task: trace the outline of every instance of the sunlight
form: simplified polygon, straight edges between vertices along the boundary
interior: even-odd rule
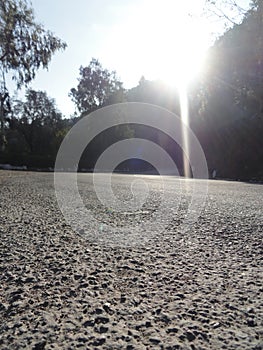
[[[207,27],[207,22],[203,22],[197,14],[201,7],[200,0],[196,0],[174,1],[175,0],[153,1],[146,0],[140,3],[134,2],[134,6],[130,10],[130,20],[126,20],[114,28],[108,42],[107,53],[108,60],[113,67],[117,67],[122,79],[131,83],[131,85],[135,85],[143,74],[149,80],[161,79],[171,86],[178,88],[183,84],[187,85],[201,72],[209,42],[209,31]],[[189,16],[190,12],[194,16]]]
[[[183,1],[165,0],[161,1],[157,0],[146,0],[139,2],[135,1],[133,7],[129,8],[130,20],[125,17],[125,21],[113,28],[108,42],[107,53],[108,61],[112,67],[117,67],[121,78],[132,86],[137,85],[142,75],[149,80],[161,80],[167,85],[178,90],[180,99],[181,117],[185,125],[188,126],[188,112],[187,89],[191,82],[193,82],[201,72],[204,65],[207,50],[209,46],[210,32],[206,22],[201,19],[200,14],[203,2],[200,0],[187,0]],[[188,178],[190,171],[187,158],[189,159],[189,148],[186,129],[182,125],[182,131],[184,142],[184,173]]]
[[[186,177],[190,177],[190,173],[191,173],[189,165],[190,153],[189,155],[190,150],[189,146],[188,133],[186,127],[188,127],[189,123],[189,116],[187,90],[186,85],[182,85],[180,89],[179,90],[180,106],[181,118],[184,124],[182,126],[182,131],[183,145],[184,149],[183,158],[184,176]]]
[[[159,19],[158,26],[151,22],[152,34],[152,43],[150,43],[148,62],[148,67],[149,75],[155,75],[156,78],[160,78],[170,85],[179,88],[183,85],[188,85],[201,71],[208,45],[208,35],[205,26],[199,21],[189,17],[184,1],[180,4],[179,2],[169,2],[161,14],[159,8],[155,9],[156,13],[155,20]]]

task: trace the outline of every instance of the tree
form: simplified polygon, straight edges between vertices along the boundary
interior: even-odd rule
[[[137,86],[127,91],[126,95],[127,101],[132,102],[138,102],[154,104],[168,109],[175,113],[179,114],[180,108],[178,91],[170,87],[163,82],[159,80],[151,81],[147,80],[144,76],[142,76]]]
[[[79,82],[77,88],[71,88],[69,95],[72,99],[81,113],[86,112],[91,112],[99,108],[108,104],[122,102],[124,97],[124,90],[122,86],[122,82],[119,81],[116,76],[116,72],[104,69],[97,59],[93,58],[92,59],[88,67],[81,66],[79,71],[80,75]]]
[[[263,113],[263,91],[262,87],[263,77],[263,3],[259,1],[254,1],[251,8],[245,15],[241,24],[236,24],[217,40],[214,45],[210,50],[209,67],[207,74],[211,87],[211,76],[214,81],[212,89],[221,89],[229,90],[229,93],[233,95],[233,102],[253,114]]]
[[[3,137],[5,112],[4,106],[9,98],[9,93],[5,81],[5,74],[10,73],[12,78],[16,83],[17,88],[21,88],[21,86],[26,85],[32,81],[35,77],[36,73],[39,68],[47,68],[53,54],[58,50],[66,48],[66,43],[53,35],[50,31],[46,31],[41,25],[36,23],[33,10],[30,3],[26,0],[6,0],[0,2],[0,68],[1,72],[0,83],[0,101],[1,105],[0,114],[2,141]]]
[[[26,93],[26,102],[18,101],[17,100],[14,106],[14,116],[8,119],[11,130],[17,130],[24,137],[30,154],[50,154],[55,152],[56,150],[54,146],[57,144],[56,137],[61,134],[61,130],[63,126],[62,115],[57,109],[55,104],[55,100],[47,96],[46,92],[40,91],[28,90]]]
[[[211,19],[219,19],[224,25],[225,29],[228,29],[234,25],[240,24],[242,22],[243,18],[247,13],[248,9],[244,7],[241,1],[231,0],[206,0],[204,8],[204,15]],[[250,9],[254,9],[256,5],[257,0],[255,0],[250,3]]]
[[[246,179],[262,174],[263,146],[262,140],[263,120],[263,13],[263,1],[253,1],[250,10],[246,12],[241,23],[232,25],[222,36],[218,38],[210,49],[205,78],[199,93],[200,103],[200,113],[202,117],[199,122],[195,121],[194,127],[205,151],[210,169],[216,168],[221,176],[233,178]]]

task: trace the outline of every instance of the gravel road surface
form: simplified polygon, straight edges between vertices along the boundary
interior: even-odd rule
[[[258,350],[263,349],[263,234],[262,211],[263,186],[259,185],[224,181],[210,181],[206,204],[199,218],[187,234],[180,231],[180,223],[189,203],[189,197],[194,180],[183,180],[182,194],[177,214],[169,224],[164,224],[162,232],[153,235],[145,229],[143,237],[134,244],[118,244],[117,240],[110,242],[96,239],[92,228],[86,227],[82,234],[75,233],[65,220],[58,206],[54,192],[53,173],[16,172],[0,171],[1,206],[0,225],[0,349],[128,349],[249,349]],[[157,176],[138,177],[149,182],[150,193],[143,209],[133,215],[115,213],[99,203],[93,190],[92,175],[81,174],[79,178],[79,188],[86,206],[103,225],[108,224],[118,228],[148,220],[158,208],[160,180]],[[131,194],[129,188],[132,176],[114,175],[114,191],[117,196],[128,198]],[[178,191],[175,185],[168,197],[176,203]],[[167,206],[167,213],[174,209]]]

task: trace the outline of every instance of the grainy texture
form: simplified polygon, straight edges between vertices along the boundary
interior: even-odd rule
[[[59,209],[55,198],[52,174],[17,172],[0,172],[1,210],[0,235],[0,349],[7,349],[168,349],[263,349],[262,252],[262,208],[263,186],[232,182],[210,181],[206,206],[199,219],[192,227],[192,233],[188,235],[180,233],[178,220],[172,221],[160,235],[155,235],[145,243],[125,247],[100,243],[75,233],[65,221]],[[83,175],[82,182],[86,206],[97,207],[97,216],[118,226],[126,223],[117,215],[109,214],[105,208],[99,206],[92,189],[91,175]],[[139,215],[149,215],[149,211],[158,201],[158,177],[152,180],[153,191],[146,207]],[[115,188],[121,193],[125,192],[128,177],[116,175]],[[187,202],[187,195],[181,200]]]

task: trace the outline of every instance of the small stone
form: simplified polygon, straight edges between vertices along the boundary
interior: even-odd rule
[[[9,304],[5,303],[0,303],[0,310],[4,310],[4,311],[8,310],[9,306]]]
[[[97,346],[103,345],[105,343],[106,339],[104,338],[98,338],[94,340],[92,344],[92,345]]]
[[[100,333],[107,333],[109,328],[104,326],[100,326],[99,330],[97,331]]]
[[[22,326],[19,328],[19,331],[22,333],[26,333],[28,329],[26,328],[28,327]]]
[[[86,343],[87,342],[87,338],[84,336],[80,336],[77,338],[78,342]]]
[[[216,322],[212,324],[212,327],[215,329],[219,327],[220,327],[220,323],[218,322]]]
[[[162,341],[158,338],[154,337],[155,338],[149,338],[149,341],[154,344],[156,345],[160,343]]]
[[[114,311],[111,307],[111,304],[109,303],[105,303],[103,306],[104,311],[109,314],[111,315],[115,312]]]
[[[81,274],[74,274],[74,278],[75,280],[79,280],[82,276]]]
[[[160,320],[165,323],[168,324],[170,321],[170,317],[167,315],[163,313],[160,317]]]
[[[66,322],[65,327],[66,330],[73,331],[73,330],[77,328],[76,327],[71,321],[67,321],[69,322]]]
[[[41,306],[46,308],[49,304],[48,301],[44,301],[41,305]]]
[[[36,281],[35,277],[31,276],[30,276],[26,278],[24,282],[27,283],[32,283]]]
[[[247,321],[247,325],[250,327],[255,327],[256,325],[255,321],[252,319],[248,319]]]
[[[126,302],[126,298],[125,295],[122,294],[120,300],[121,303],[125,303]]]
[[[13,303],[17,301],[22,299],[22,296],[19,294],[14,294],[10,302]]]
[[[107,317],[102,316],[98,316],[97,318],[96,316],[95,323],[97,324],[101,324],[99,323],[105,324],[109,322],[109,318]]]
[[[186,337],[189,341],[192,341],[196,338],[194,334],[193,333],[188,331],[188,332],[185,333]]]
[[[40,342],[35,344],[33,348],[31,349],[34,350],[44,350],[46,345],[46,341],[42,341]]]
[[[152,325],[150,321],[146,321],[145,326],[147,328],[151,327]]]
[[[84,327],[93,327],[95,323],[94,320],[86,320],[83,324]]]
[[[103,313],[103,309],[99,308],[96,308],[95,311],[96,315],[97,313],[98,315]]]
[[[137,349],[133,346],[135,345],[130,344],[128,346],[127,344],[126,350],[134,350]]]
[[[185,299],[185,295],[181,293],[178,293],[177,296],[182,299]]]
[[[172,328],[168,328],[166,332],[169,333],[177,333],[178,331],[178,329],[174,327]]]

